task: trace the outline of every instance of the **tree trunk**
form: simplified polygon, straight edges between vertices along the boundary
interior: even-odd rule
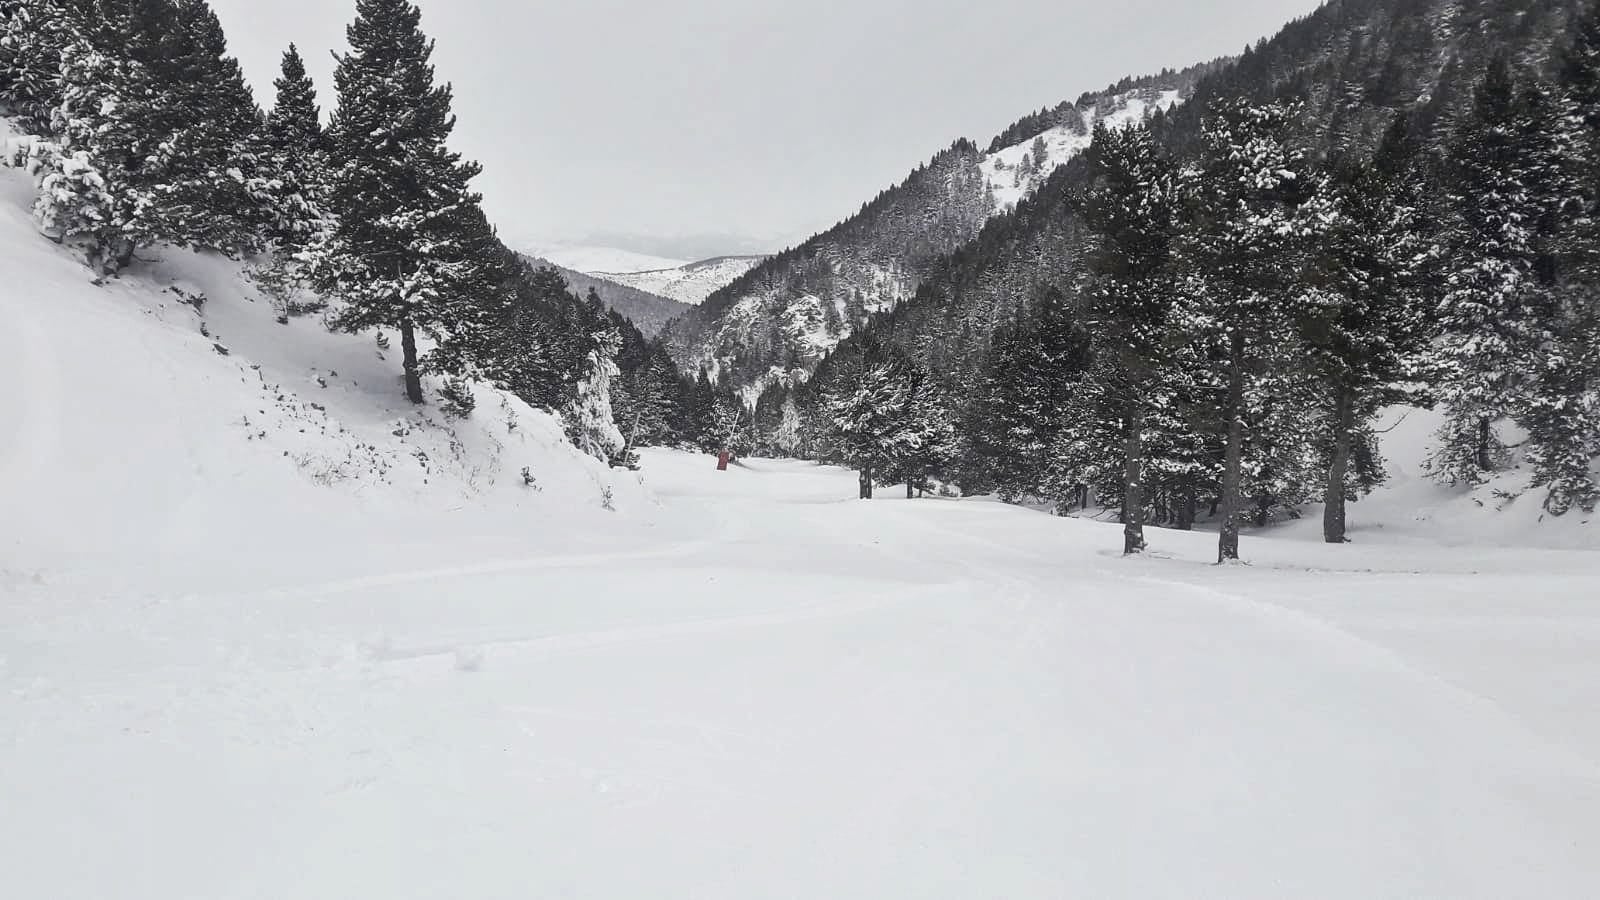
[[[1146,548],[1144,533],[1144,504],[1142,470],[1144,447],[1142,428],[1142,414],[1137,401],[1129,402],[1126,416],[1124,491],[1124,555],[1141,554]]]
[[[910,500],[915,499],[914,486],[914,479],[908,477],[906,484],[906,499]]]
[[[866,500],[872,499],[873,495],[872,470],[871,466],[864,466],[859,473],[859,499]]]
[[[404,379],[407,398],[414,404],[424,404],[424,397],[420,377],[420,371],[414,326],[409,318],[402,318],[399,324],[402,338]]]
[[[1493,462],[1491,458],[1490,446],[1491,423],[1489,417],[1480,417],[1479,424],[1477,450],[1477,463],[1480,471],[1486,473],[1492,470]]]
[[[1347,389],[1339,387],[1336,392],[1334,426],[1335,430],[1332,457],[1330,463],[1326,488],[1323,530],[1326,543],[1339,544],[1347,542],[1346,531],[1346,478],[1351,450],[1354,413],[1353,408],[1353,399]]]
[[[1241,502],[1244,375],[1243,367],[1244,343],[1243,335],[1236,330],[1230,339],[1228,396],[1227,405],[1227,438],[1221,489],[1220,512],[1222,519],[1219,536],[1218,563],[1239,559],[1238,519]]]
[[[1197,515],[1197,500],[1193,483],[1185,482],[1182,488],[1182,495],[1178,513],[1177,526],[1178,530],[1187,531],[1192,531]]]

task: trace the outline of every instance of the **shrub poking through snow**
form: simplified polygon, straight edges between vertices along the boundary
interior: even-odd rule
[[[471,382],[463,377],[450,376],[446,378],[443,386],[440,390],[441,401],[441,409],[447,416],[457,419],[467,419],[475,409],[476,401]]]

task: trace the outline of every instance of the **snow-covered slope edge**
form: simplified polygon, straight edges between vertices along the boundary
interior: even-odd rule
[[[655,506],[636,474],[609,469],[569,445],[557,418],[487,386],[477,387],[477,411],[467,420],[452,420],[435,403],[413,408],[400,390],[398,353],[380,348],[375,335],[333,335],[313,316],[281,324],[241,275],[241,264],[218,256],[164,248],[150,252],[125,276],[98,287],[75,258],[36,234],[30,214],[33,185],[17,170],[0,168],[0,381],[0,562],[0,582],[100,572],[132,585],[140,571],[204,583],[254,574],[263,585],[611,547],[614,531],[643,525]]]

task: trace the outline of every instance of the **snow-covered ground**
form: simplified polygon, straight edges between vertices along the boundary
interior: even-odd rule
[[[442,522],[421,546],[364,549],[357,576],[317,575],[371,535],[355,530],[318,551],[239,547],[240,567],[199,553],[187,565],[210,574],[201,590],[184,570],[94,572],[98,556],[12,580],[0,612],[0,861],[17,896],[38,897],[1067,897],[1592,897],[1600,872],[1600,563],[1597,553],[1246,540],[1253,567],[1212,568],[1210,536],[1157,533],[1154,559],[1120,560],[1115,528],[981,501],[853,501],[849,472],[761,459],[719,474],[706,457],[656,450],[644,464],[664,507],[658,536],[621,515],[614,545],[571,554],[552,532],[590,530],[583,519],[527,523],[521,555],[462,564],[474,540]]]
[[[631,287],[681,302],[698,305],[717,290],[727,285],[763,260],[762,256],[730,256],[704,260],[676,267],[649,271],[621,272],[604,271],[591,273]]]
[[[0,897],[52,898],[997,897],[1594,898],[1600,877],[1600,541],[1581,518],[1541,522],[1531,495],[1503,508],[1418,482],[1413,465],[1427,422],[1411,416],[1386,435],[1396,485],[1352,509],[1355,545],[1322,546],[1307,521],[1245,538],[1251,566],[1211,567],[1212,536],[1154,531],[1149,558],[1121,560],[1117,527],[975,500],[857,501],[851,472],[757,459],[719,474],[708,457],[649,450],[642,475],[611,471],[571,450],[553,419],[485,388],[469,421],[404,403],[396,359],[367,336],[330,335],[311,317],[280,326],[227,259],[166,249],[104,287],[30,227],[25,179],[0,170],[0,628]]]

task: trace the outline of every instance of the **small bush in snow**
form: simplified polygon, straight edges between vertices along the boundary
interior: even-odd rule
[[[464,378],[452,376],[446,379],[440,393],[442,401],[441,409],[446,416],[457,419],[464,419],[469,417],[475,408],[476,400],[470,381]]]

